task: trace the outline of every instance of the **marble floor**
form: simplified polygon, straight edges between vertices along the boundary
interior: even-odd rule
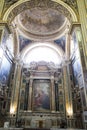
[[[87,130],[85,129],[79,129],[77,128],[78,129],[74,128],[76,129],[72,128],[65,128],[67,129],[63,128],[50,128],[50,130]],[[0,128],[0,130],[25,130],[22,128]],[[30,130],[30,128],[28,129]],[[39,130],[39,129],[38,128],[38,130]],[[41,130],[41,129],[40,128],[40,130]],[[43,129],[42,128],[42,130],[43,130]]]
[[[85,129],[77,129],[75,128],[76,129],[72,128],[66,128],[68,129],[61,128],[63,129],[57,128],[52,128],[49,130],[87,130]],[[23,128],[0,128],[0,130],[23,130]],[[43,129],[42,128],[42,130],[43,130]]]

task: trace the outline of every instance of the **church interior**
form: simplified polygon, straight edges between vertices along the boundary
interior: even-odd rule
[[[87,0],[1,0],[0,3],[0,128],[10,128],[39,129],[43,129],[60,128],[87,129]]]

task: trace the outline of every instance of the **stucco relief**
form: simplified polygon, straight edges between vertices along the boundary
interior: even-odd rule
[[[76,0],[62,0],[63,2],[67,3],[68,5],[73,6],[73,8],[75,8],[77,10],[77,3]],[[9,7],[7,6],[8,4],[9,6],[15,3],[15,2],[18,2],[19,0],[5,0],[5,6]],[[37,3],[38,5],[42,5],[43,1],[42,0],[38,1],[38,0],[36,0],[34,2]],[[46,3],[48,0],[45,0]],[[48,2],[51,3],[51,1]],[[53,6],[53,3],[52,6]],[[39,3],[39,4],[38,3]]]
[[[71,6],[73,6],[73,9],[74,7],[77,11],[78,10],[77,5],[77,4],[76,0],[61,0]]]

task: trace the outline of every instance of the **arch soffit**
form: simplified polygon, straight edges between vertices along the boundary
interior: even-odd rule
[[[3,17],[3,21],[8,21],[8,23],[11,23],[14,18],[20,13],[24,10],[31,8],[31,4],[33,4],[33,7],[36,6],[36,4],[38,4],[37,0],[33,2],[30,1],[32,0],[27,0],[23,1],[25,0],[21,0],[17,2],[9,7],[9,8],[5,13]],[[49,0],[49,5],[53,6],[52,5],[52,2],[57,2],[54,4],[54,8],[55,8],[61,12],[63,14],[72,22],[78,22],[78,19],[75,13],[71,7],[62,1],[60,0],[51,0],[50,2]],[[35,2],[35,5],[34,4]]]
[[[48,44],[50,43],[49,42],[43,43],[39,43],[38,45],[38,42],[35,42],[32,44],[33,43],[29,44],[26,48],[25,46],[25,50],[24,48],[23,50],[20,54],[22,60],[26,55],[26,54],[30,53],[28,52],[34,49],[32,48],[43,47],[41,46],[46,47],[53,49],[55,51],[56,51],[57,54],[61,56],[61,58],[64,58],[64,51],[61,49],[62,48],[57,45],[53,43]]]

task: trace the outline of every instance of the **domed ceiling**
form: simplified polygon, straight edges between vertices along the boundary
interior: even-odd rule
[[[25,35],[33,40],[44,40],[55,39],[61,36],[65,31],[67,27],[68,22],[69,23],[68,19],[55,8],[50,7],[49,5],[47,6],[46,0],[44,4],[43,0],[40,4],[33,7],[33,6],[32,4],[31,8],[25,10],[20,13],[15,19],[15,23],[20,31],[21,32],[25,34],[23,35]],[[55,2],[54,2],[51,4],[55,4]]]
[[[57,32],[64,23],[65,21],[65,17],[62,15],[57,11],[52,9],[40,10],[37,8],[33,8],[35,9],[26,10],[22,13],[19,15],[18,20],[19,21],[21,26],[27,31],[33,34],[40,35],[46,35],[51,34]]]

